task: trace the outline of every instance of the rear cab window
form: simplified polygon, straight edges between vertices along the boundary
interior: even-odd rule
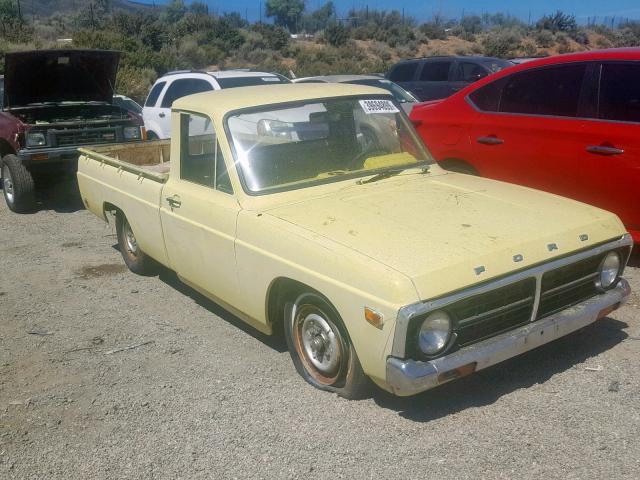
[[[396,82],[408,82],[413,81],[418,66],[418,62],[405,62],[397,65],[393,68],[389,75],[389,80]]]
[[[180,120],[181,124],[180,129],[181,133],[180,142],[180,179],[217,190],[231,195],[233,191],[224,159],[211,119],[203,115],[192,113],[181,113]]]
[[[163,82],[159,82],[154,85],[149,94],[145,102],[145,106],[150,107],[155,107],[156,104],[161,92],[164,88],[167,82]]]

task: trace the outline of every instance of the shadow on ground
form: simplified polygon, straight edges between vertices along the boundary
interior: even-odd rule
[[[278,336],[271,336],[263,334],[246,323],[219,305],[180,281],[175,272],[163,268],[159,275],[159,279],[166,284],[183,294],[191,298],[198,304],[217,316],[255,338],[269,347],[281,353],[287,352],[286,341]]]
[[[625,323],[609,318],[604,318],[581,330],[524,354],[454,382],[413,397],[398,398],[382,391],[374,397],[375,402],[381,407],[397,411],[402,417],[419,422],[429,422],[472,407],[479,407],[492,404],[501,397],[522,388],[526,388],[545,382],[555,375],[571,368],[617,345],[629,336],[622,330],[629,326]]]
[[[35,211],[52,210],[58,213],[72,213],[84,209],[77,182],[75,176],[63,177],[48,177],[36,178],[36,207]]]
[[[36,204],[34,209],[26,214],[34,214],[40,211],[52,210],[58,213],[70,213],[85,209],[84,208],[75,176],[43,176],[35,178],[35,196]]]
[[[635,245],[632,251],[631,256],[628,263],[628,266],[633,267],[640,267],[640,245]]]

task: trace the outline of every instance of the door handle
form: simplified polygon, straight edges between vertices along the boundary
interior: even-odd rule
[[[586,151],[590,153],[607,156],[619,155],[624,153],[625,150],[614,147],[601,145],[599,146],[587,146]]]
[[[166,115],[164,114],[166,113],[160,112],[159,115],[160,118],[165,118]]]
[[[484,137],[479,137],[477,138],[477,142],[482,144],[489,145],[499,145],[504,143],[504,140],[496,137],[494,136],[486,136]]]
[[[166,199],[171,208],[179,208],[181,205],[181,199],[180,201],[179,197],[173,196],[171,197],[166,197]]]

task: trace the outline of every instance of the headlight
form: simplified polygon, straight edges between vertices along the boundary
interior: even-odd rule
[[[602,289],[607,289],[613,286],[618,278],[620,272],[621,262],[619,254],[615,252],[609,252],[601,263],[598,277],[596,281],[597,286]]]
[[[46,145],[46,135],[42,132],[31,132],[27,133],[26,140],[27,147],[38,147]]]
[[[125,140],[137,140],[141,139],[141,132],[139,127],[125,127],[123,130],[123,135]]]
[[[421,351],[427,355],[434,355],[443,350],[447,345],[451,335],[451,321],[449,315],[443,311],[436,311],[427,316],[420,327],[418,339],[418,344]]]

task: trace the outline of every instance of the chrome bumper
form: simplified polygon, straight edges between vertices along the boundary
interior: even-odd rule
[[[401,396],[408,396],[430,389],[471,372],[483,369],[557,339],[592,323],[612,310],[623,304],[630,296],[630,287],[626,279],[622,279],[614,289],[550,316],[459,350],[449,355],[429,361],[402,360],[391,356],[387,360],[386,371],[387,383],[395,394]]]

